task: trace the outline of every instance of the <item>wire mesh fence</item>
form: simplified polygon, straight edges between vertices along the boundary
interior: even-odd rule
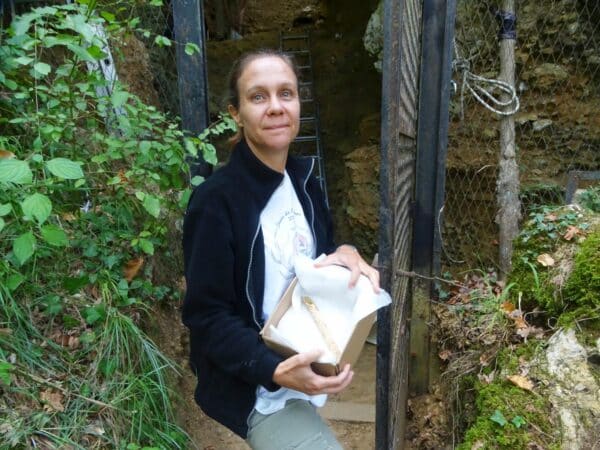
[[[136,33],[135,37],[141,41],[148,56],[147,61],[147,66],[152,82],[151,88],[156,92],[158,106],[165,112],[175,115],[179,115],[179,97],[177,79],[177,68],[172,3],[171,1],[158,2],[142,1],[133,4],[129,3],[125,10],[132,16],[140,19],[139,27],[150,33]],[[163,36],[171,41],[170,45],[162,41],[156,42],[156,36]]]
[[[523,218],[537,205],[563,203],[570,173],[573,180],[573,171],[598,172],[600,167],[600,3],[594,0],[525,0],[516,2],[517,36],[515,53],[516,73],[516,90],[521,106],[515,117],[516,144]],[[455,92],[451,101],[450,128],[444,213],[442,264],[448,268],[455,269],[496,266],[498,250],[498,236],[496,192],[500,148],[499,135],[501,117],[482,104],[469,89],[469,84],[489,105],[493,103],[483,90],[498,97],[498,87],[484,79],[495,80],[500,68],[497,14],[503,1],[459,0],[457,6],[454,65]]]
[[[164,112],[179,116],[179,100],[177,78],[176,51],[173,28],[172,1],[146,0],[117,2],[100,0],[96,6],[97,12],[108,11],[123,20],[139,20],[136,27],[139,31],[131,35],[118,37],[110,42],[110,49],[114,54],[119,75],[128,86],[145,101],[156,106]],[[71,3],[71,0],[0,0],[0,26],[7,27],[15,16],[26,13],[33,8]],[[168,39],[155,40],[158,35]]]

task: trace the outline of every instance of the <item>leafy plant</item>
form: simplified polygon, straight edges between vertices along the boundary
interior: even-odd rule
[[[207,138],[233,128],[232,120],[223,118],[200,136],[185,137],[176,120],[147,105],[119,83],[110,84],[95,67],[104,55],[105,37],[96,31],[102,26],[110,33],[144,32],[135,18],[118,19],[110,11],[96,11],[94,0],[81,0],[76,4],[39,7],[15,18],[9,29],[0,32],[0,300],[0,333],[0,380],[5,394],[0,401],[0,410],[9,411],[0,439],[0,447],[21,445],[122,448],[129,444],[171,449],[185,447],[185,434],[174,423],[167,380],[176,370],[138,326],[150,302],[179,295],[174,283],[157,284],[153,276],[159,255],[166,267],[178,267],[169,233],[176,218],[181,216],[190,193],[187,160],[199,155],[216,164],[215,151]],[[170,39],[156,37],[157,45],[170,45]]]
[[[582,206],[596,213],[600,212],[600,186],[596,186],[588,189],[582,192],[579,197],[579,201]]]

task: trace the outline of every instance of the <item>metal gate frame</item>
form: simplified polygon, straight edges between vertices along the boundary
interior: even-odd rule
[[[439,232],[445,185],[445,163],[448,138],[449,104],[451,80],[452,47],[457,0],[384,0],[384,41],[382,106],[380,192],[381,198],[379,252],[382,286],[392,294],[392,306],[379,312],[377,363],[376,447],[382,450],[403,448],[406,423],[406,406],[409,391],[420,395],[426,392],[435,373],[431,369],[436,358],[429,348],[429,302],[434,289],[431,280],[419,276],[430,277],[439,272],[441,242]],[[398,271],[412,269],[418,276],[411,282]]]

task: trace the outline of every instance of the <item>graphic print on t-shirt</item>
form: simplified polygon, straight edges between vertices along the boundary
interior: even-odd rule
[[[265,286],[263,300],[263,312],[265,317],[269,315],[275,305],[291,281],[294,275],[293,263],[296,256],[300,254],[314,258],[315,247],[312,232],[308,223],[289,176],[285,173],[281,184],[272,195],[267,204],[261,213],[260,220],[263,237],[265,254]]]
[[[314,259],[316,250],[313,235],[290,179],[286,171],[282,182],[272,195],[260,216],[260,221],[264,244],[265,266],[265,277],[263,301],[263,319],[266,321],[290,283],[295,274],[293,265],[295,257],[300,253]],[[260,385],[257,392],[256,410],[263,414],[271,414],[283,408],[287,400],[297,398],[309,400],[316,406],[323,406],[327,395],[311,396],[286,388],[282,388],[274,392],[270,392]]]
[[[306,225],[306,221],[302,213],[292,209],[287,209],[283,214],[279,220],[275,225],[273,232],[273,242],[265,245],[272,259],[277,265],[277,269],[282,277],[290,281],[294,274],[293,267],[294,257],[300,254],[310,257],[312,256],[312,252],[310,236],[310,231]]]

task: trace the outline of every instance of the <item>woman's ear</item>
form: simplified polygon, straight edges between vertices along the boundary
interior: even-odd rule
[[[228,111],[231,116],[237,124],[238,128],[242,128],[242,125],[238,110],[232,105],[228,105]]]

